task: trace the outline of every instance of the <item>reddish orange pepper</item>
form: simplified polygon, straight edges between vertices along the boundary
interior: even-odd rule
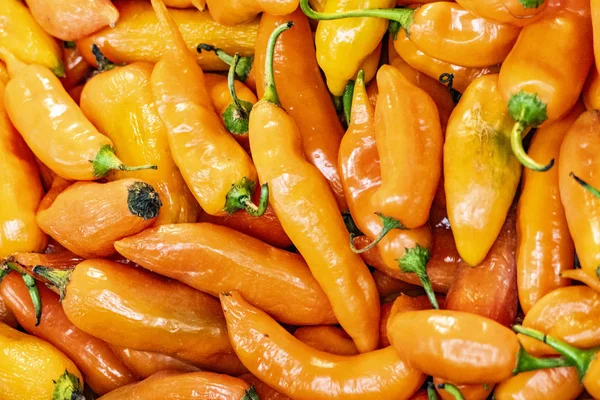
[[[518,400],[522,399],[533,400],[543,400],[554,398],[564,400],[575,400],[583,391],[583,387],[580,382],[576,368],[567,368],[565,367],[539,370],[521,373],[504,381],[497,386],[494,392],[494,398],[498,400]]]
[[[403,292],[419,290],[421,289],[418,286],[410,284],[400,280],[393,278],[386,274],[378,270],[374,270],[372,273],[373,278],[375,282],[380,298],[384,298],[391,295],[396,294]]]
[[[172,356],[160,353],[136,350],[111,345],[112,350],[129,369],[139,377],[145,379],[156,373],[163,371],[192,372],[198,372],[200,369],[190,363],[184,361]]]
[[[276,391],[254,376],[250,373],[239,376],[239,378],[245,381],[249,384],[253,386],[260,400],[292,400],[283,394]]]
[[[522,310],[526,314],[537,301],[554,289],[569,285],[569,281],[560,275],[565,270],[572,269],[574,261],[574,245],[570,235],[564,210],[560,197],[558,169],[554,169],[543,174],[526,169],[522,181],[522,190],[517,211],[517,277],[519,298]],[[568,115],[552,124],[541,127],[535,134],[529,148],[529,154],[539,159],[553,159],[558,157],[561,145],[568,130],[583,111],[582,103],[578,103]],[[538,199],[544,199],[541,203]]]
[[[359,354],[358,350],[352,340],[343,329],[333,326],[312,326],[298,328],[294,333],[294,337],[304,343],[315,349],[328,353],[342,355],[354,355]]]
[[[65,89],[69,91],[76,86],[82,83],[90,76],[93,71],[93,67],[82,57],[77,48],[73,42],[63,42],[63,58],[65,66],[65,77],[60,79]]]
[[[458,0],[456,2],[466,9],[474,13],[492,21],[503,24],[509,24],[517,26],[523,26],[531,24],[540,19],[544,14],[543,12],[546,8],[549,2],[548,0]]]
[[[15,328],[18,326],[18,322],[16,318],[12,312],[7,306],[3,299],[0,296],[0,323],[3,323],[11,327]]]
[[[64,353],[75,363],[84,376],[86,382],[97,394],[103,394],[127,384],[135,382],[137,378],[116,356],[108,344],[78,329],[68,320],[59,303],[58,296],[42,285],[38,286],[42,304],[42,311],[40,323],[36,325],[36,316],[28,290],[20,276],[14,273],[9,273],[2,281],[0,288],[0,293],[7,306],[12,310],[20,324],[27,332],[47,341]]]
[[[484,383],[486,384],[458,384],[454,385],[463,397],[463,400],[486,400],[494,388],[493,384]],[[457,398],[452,393],[445,389],[447,384],[446,380],[434,377],[433,382],[436,389],[442,400],[454,400]]]
[[[316,350],[294,338],[283,328],[265,313],[249,304],[236,292],[221,295],[221,302],[227,321],[229,336],[236,352],[242,361],[255,376],[275,389],[295,399],[311,399],[315,400],[337,398],[353,400],[390,399],[407,398],[417,391],[425,379],[425,375],[402,361],[391,347],[354,356],[343,356],[330,354]],[[252,332],[260,332],[259,336]]]
[[[591,68],[582,92],[582,99],[588,111],[595,110],[600,110],[600,76],[597,68],[595,64]]]
[[[217,23],[228,26],[236,25],[245,22],[250,21],[260,13],[272,15],[284,15],[292,13],[298,6],[299,0],[260,0],[256,1],[242,0],[206,0],[211,15]]]

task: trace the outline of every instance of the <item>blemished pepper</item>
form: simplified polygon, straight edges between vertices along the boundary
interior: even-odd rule
[[[116,252],[113,245],[115,241],[139,232],[152,225],[155,221],[161,207],[161,201],[155,189],[143,181],[134,179],[125,179],[104,184],[93,182],[77,182],[60,193],[48,208],[40,209],[37,215],[37,223],[41,229],[66,248],[78,255],[87,258],[110,256]]]
[[[293,25],[284,23],[274,30],[268,43],[265,61],[265,95],[254,107],[250,115],[250,146],[261,181],[270,184],[270,201],[284,229],[305,260],[330,301],[337,320],[352,338],[361,352],[371,351],[377,348],[379,320],[379,297],[371,275],[367,267],[358,255],[353,253],[348,244],[349,236],[334,196],[325,178],[306,158],[302,149],[300,131],[292,118],[280,105],[274,81],[273,58],[277,37]],[[308,223],[311,227],[311,232],[305,231]]]
[[[123,363],[136,375],[141,378],[147,378],[156,373],[167,370],[182,372],[195,372],[201,370],[192,364],[172,356],[161,353],[135,350],[112,345],[110,347]]]
[[[331,326],[312,326],[308,327],[299,327],[294,333],[294,337],[299,340],[315,349],[328,353],[348,356],[359,354],[358,350],[351,337],[348,336],[342,328]]]
[[[164,54],[152,71],[151,80],[152,90],[159,114],[167,130],[169,146],[174,160],[188,186],[205,212],[214,215],[230,214],[240,209],[244,209],[253,216],[259,216],[265,213],[268,200],[268,185],[261,186],[261,196],[259,205],[254,204],[252,198],[257,181],[256,170],[249,156],[224,127],[212,103],[205,84],[202,69],[198,66],[192,53],[187,47],[176,23],[164,5],[160,0],[153,0],[152,5],[160,22],[160,27],[168,37]]]
[[[110,344],[146,351],[166,353],[211,369],[232,373],[241,373],[243,369],[233,353],[227,337],[226,326],[218,301],[211,296],[198,291],[176,281],[168,281],[142,269],[130,267],[107,260],[93,259],[84,261],[71,270],[59,270],[41,266],[35,266],[33,272],[49,281],[51,288],[60,294],[65,314],[73,324],[83,331],[94,335]]]
[[[127,384],[135,382],[137,378],[118,358],[107,343],[81,331],[68,320],[60,305],[58,296],[42,285],[38,287],[42,305],[42,317],[40,323],[36,326],[36,318],[33,305],[27,288],[20,276],[14,273],[9,273],[2,281],[0,288],[0,294],[7,305],[13,312],[22,327],[29,333],[55,346],[73,361],[82,373],[87,384],[98,394],[103,394]]]
[[[446,129],[446,140],[444,146],[444,181],[448,215],[458,251],[463,260],[474,267],[483,261],[498,235],[503,225],[519,184],[522,167],[510,148],[510,134],[513,123],[498,87],[498,75],[488,75],[479,78],[464,92],[459,103],[453,111]]]
[[[523,26],[531,24],[538,20],[544,15],[543,12],[548,6],[549,0],[456,0],[459,5],[475,14],[495,22],[502,24],[509,24],[517,26]]]
[[[494,398],[498,400],[517,400],[521,399],[534,400],[546,400],[552,398],[564,400],[575,400],[583,391],[583,387],[579,380],[576,368],[570,367],[563,367],[524,372],[514,376],[497,385],[494,391]]]
[[[6,48],[16,56],[20,61],[30,64],[37,64],[49,68],[56,76],[63,77],[65,72],[61,49],[57,41],[45,31],[34,19],[26,5],[21,0],[5,0],[0,13],[0,46]]]
[[[509,329],[492,320],[465,312],[444,310],[423,310],[400,313],[391,318],[388,324],[388,335],[393,346],[400,357],[411,365],[427,374],[455,383],[482,384],[500,382],[520,372],[536,369],[561,367],[569,364],[566,360],[558,358],[541,359],[533,357],[520,348],[518,337]]]
[[[582,92],[582,99],[588,111],[595,110],[600,110],[600,75],[595,64],[591,68]]]
[[[211,15],[217,23],[227,26],[232,26],[249,21],[261,13],[272,15],[282,15],[291,14],[298,7],[299,1],[297,0],[206,0],[207,5]]]
[[[59,39],[66,41],[71,41],[76,40],[95,32],[106,26],[115,26],[119,17],[119,13],[110,0],[25,0],[33,17],[47,33]]]
[[[30,335],[23,333],[0,322],[0,345],[3,350],[0,354],[0,398],[15,400],[84,400],[83,391],[84,382],[80,372],[71,360],[49,343]]]
[[[336,322],[329,301],[301,257],[292,253],[272,247],[260,241],[228,228],[207,223],[167,225],[146,230],[136,235],[121,240],[115,243],[116,250],[125,257],[149,270],[180,281],[194,288],[214,296],[226,291],[237,290],[251,303],[262,309],[281,322],[293,325],[309,325],[330,324]]]
[[[600,181],[597,173],[600,169],[600,161],[597,156],[600,145],[600,137],[597,132],[600,127],[600,111],[584,111],[570,128],[565,137],[561,146],[559,160],[559,185],[561,198],[570,231],[581,266],[582,270],[596,280],[600,280],[599,270],[600,266],[600,200],[592,193],[586,189],[585,184],[591,185],[596,188],[600,187]]]
[[[103,65],[107,71],[96,75],[87,82],[81,95],[80,105],[83,112],[93,124],[109,138],[118,150],[120,159],[127,164],[138,165],[148,164],[157,166],[157,170],[128,172],[120,171],[112,171],[107,177],[109,181],[121,180],[129,177],[140,179],[154,187],[159,195],[162,205],[156,223],[160,225],[174,223],[195,222],[199,214],[198,205],[188,188],[172,158],[169,148],[167,131],[158,114],[151,88],[150,80],[153,68],[152,63],[136,62],[122,67],[115,67],[108,64]]]
[[[84,58],[92,65],[96,65],[94,56],[92,52],[92,45],[96,44],[109,59],[118,64],[145,61],[155,63],[160,60],[165,50],[164,36],[156,33],[161,31],[159,22],[148,0],[117,0],[113,2],[120,14],[119,23],[113,28],[108,27],[77,41],[77,46]],[[213,20],[208,11],[201,12],[193,9],[171,9],[170,13],[183,33],[188,48],[194,52],[200,41],[210,43],[232,53],[238,52],[242,55],[249,55],[254,51],[254,47],[258,25],[258,19],[231,27],[224,26]],[[195,59],[205,71],[228,70],[227,66],[214,55],[208,53],[196,54]]]
[[[338,398],[353,400],[398,399],[409,397],[418,390],[425,379],[425,375],[410,366],[397,356],[395,350],[391,347],[353,356],[341,356],[316,350],[296,339],[264,312],[250,305],[236,292],[220,295],[222,307],[225,313],[230,340],[237,354],[253,375],[278,391],[292,398],[302,400],[316,400]]]
[[[569,5],[551,13],[539,21],[524,28],[510,53],[501,67],[498,82],[500,92],[507,103],[510,114],[515,121],[511,135],[511,146],[515,154],[523,165],[536,171],[546,171],[553,166],[555,159],[535,160],[528,156],[523,148],[522,139],[532,128],[540,125],[546,121],[554,121],[566,114],[574,105],[578,99],[593,61],[592,30],[589,14],[590,0],[572,0]],[[552,43],[552,48],[539,44]]]
[[[554,289],[568,285],[570,281],[562,277],[561,273],[572,268],[574,264],[574,247],[568,227],[564,209],[560,197],[558,168],[554,169],[542,174],[528,169],[524,170],[522,188],[517,210],[517,273],[518,291],[521,308],[526,314],[537,301]],[[539,128],[535,134],[529,148],[529,154],[538,159],[558,159],[561,144],[569,129],[584,109],[581,103],[577,103],[571,112],[561,119],[551,124]]]
[[[256,393],[246,382],[240,379],[211,372],[200,372],[182,373],[174,371],[162,371],[140,382],[124,386],[98,398],[98,400],[144,400],[185,399],[197,399],[252,400],[256,399]]]

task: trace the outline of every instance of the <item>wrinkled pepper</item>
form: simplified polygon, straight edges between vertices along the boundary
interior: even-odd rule
[[[313,326],[298,328],[294,333],[294,337],[304,343],[317,350],[332,354],[351,356],[359,354],[358,350],[351,337],[348,336],[343,329],[333,326]]]
[[[298,6],[299,0],[259,0],[255,1],[251,0],[206,0],[207,5],[211,15],[217,23],[227,26],[232,26],[249,21],[256,17],[260,13],[272,15],[284,15],[292,13]]]
[[[564,400],[575,400],[583,391],[583,387],[579,380],[578,374],[576,369],[572,367],[566,367],[562,368],[556,368],[539,370],[521,373],[504,381],[497,386],[494,392],[494,398],[498,400],[518,400],[522,399],[533,400],[543,400],[554,398]]]
[[[112,350],[129,369],[138,376],[145,379],[156,373],[168,370],[180,372],[195,372],[200,370],[192,364],[172,356],[160,353],[136,350],[111,345]]]
[[[544,15],[543,12],[548,6],[549,0],[457,0],[457,3],[467,10],[486,19],[502,24],[508,24],[518,26],[523,26],[531,24],[538,20]]]

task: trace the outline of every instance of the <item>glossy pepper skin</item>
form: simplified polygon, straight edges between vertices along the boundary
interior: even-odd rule
[[[525,26],[533,23],[540,19],[543,15],[543,11],[548,7],[549,0],[537,1],[531,2],[519,0],[456,0],[459,5],[475,14],[495,22],[503,24],[508,24],[516,26]],[[530,3],[530,7],[524,7],[524,3]]]
[[[294,333],[294,337],[299,340],[317,350],[333,354],[350,356],[359,354],[358,350],[352,339],[345,332],[342,328],[331,326],[312,326],[308,327],[299,327]]]
[[[292,398],[302,400],[317,400],[343,397],[345,399],[406,399],[418,390],[425,378],[423,374],[402,361],[396,354],[392,347],[354,356],[343,356],[330,354],[316,350],[294,338],[263,311],[251,306],[236,292],[221,295],[221,303],[226,316],[229,335],[235,350],[242,361],[254,375],[278,391]]]
[[[249,384],[253,386],[260,400],[291,400],[290,398],[283,394],[276,391],[254,376],[249,373],[239,376],[239,378],[245,381]]]
[[[600,1],[596,0],[590,0],[590,6],[592,22],[593,30],[594,52],[595,57],[596,61],[596,66],[600,64]]]
[[[227,338],[225,322],[217,300],[210,296],[174,281],[168,281],[148,272],[106,260],[96,259],[84,261],[71,270],[61,271],[38,267],[34,268],[34,273],[51,281],[63,298],[62,305],[66,315],[73,324],[83,331],[95,335],[108,343],[134,349],[165,353],[196,363],[202,363],[209,369],[221,369],[233,373],[240,370]],[[103,328],[108,325],[112,326],[110,330]],[[130,291],[134,285],[136,290]]]
[[[228,228],[207,223],[169,225],[150,229],[115,243],[115,247],[119,253],[149,270],[180,281],[203,292],[216,296],[225,291],[238,290],[251,303],[268,313],[281,322],[293,325],[315,325],[336,323],[335,317],[328,300],[300,256],[270,246],[260,241]]]
[[[37,64],[49,68],[57,76],[64,77],[64,67],[61,50],[55,39],[46,32],[43,29],[34,19],[29,10],[22,1],[16,0],[5,0],[3,4],[2,10],[0,10],[0,17],[2,21],[0,24],[0,46],[5,47],[14,54],[17,58],[23,62],[31,64]]]
[[[600,146],[600,138],[597,133],[600,126],[600,111],[586,111],[576,120],[567,133],[561,146],[559,161],[559,183],[561,199],[569,227],[581,265],[581,269],[596,280],[600,280],[598,269],[600,265],[600,237],[598,233],[600,229],[600,200],[583,187],[570,175],[573,174],[594,187],[599,187],[600,182],[597,177],[597,172],[600,168],[597,155],[597,150]]]
[[[268,38],[275,27],[289,21],[294,22],[294,28],[282,35],[276,45],[273,67],[278,95],[282,106],[294,120],[299,130],[304,154],[307,160],[316,167],[327,180],[341,211],[345,211],[347,207],[337,165],[338,150],[344,131],[337,117],[336,112],[316,61],[315,51],[312,41],[312,35],[308,19],[298,10],[288,15],[276,16],[266,14],[262,16],[257,39],[254,66],[257,93],[259,98],[264,95],[264,67]]]
[[[525,168],[522,183],[522,190],[517,211],[517,271],[518,291],[521,307],[526,315],[534,304],[546,294],[557,288],[567,286],[570,281],[562,277],[561,273],[572,268],[574,264],[574,247],[568,227],[564,209],[560,197],[558,168],[554,168],[543,174]],[[577,103],[571,112],[563,118],[551,124],[539,128],[535,134],[529,148],[529,154],[536,159],[557,159],[563,140],[571,126],[583,111],[582,103]]]
[[[91,50],[92,44],[96,44],[107,58],[118,64],[139,61],[145,61],[155,63],[160,60],[165,50],[164,36],[156,34],[161,30],[160,25],[148,0],[118,0],[113,3],[120,13],[119,23],[113,28],[105,28],[76,42],[81,53],[90,64],[96,65],[95,58]],[[210,43],[232,53],[238,52],[242,55],[248,55],[253,52],[258,24],[258,19],[232,27],[227,27],[219,24],[213,20],[208,11],[201,12],[196,10],[178,10],[169,10],[183,34],[188,48],[194,52],[200,41]],[[227,70],[227,66],[214,55],[207,52],[195,55],[196,60],[205,71],[217,70]]]
[[[15,273],[11,273],[2,280],[0,287],[0,294],[8,306],[12,310],[20,324],[27,332],[54,345],[74,362],[83,374],[86,382],[96,393],[103,394],[122,386],[134,382],[138,379],[118,358],[107,343],[78,329],[67,318],[60,305],[58,296],[42,285],[38,285],[42,306],[42,319],[37,327],[35,314],[29,293],[21,277]]]
[[[518,400],[522,399],[533,400],[545,400],[550,398],[554,398],[568,400],[575,400],[583,391],[583,387],[579,379],[578,374],[576,369],[571,367],[565,367],[561,368],[556,368],[525,372],[512,377],[499,384],[494,391],[494,397],[498,400]]]
[[[594,64],[590,70],[590,71],[582,92],[582,99],[588,111],[600,109],[600,76],[597,68]]]
[[[65,68],[65,77],[60,79],[64,88],[69,92],[74,88],[79,85],[89,78],[93,71],[93,67],[83,58],[72,41],[67,43],[63,43],[63,57]]]
[[[118,150],[121,160],[130,165],[140,165],[149,164],[158,166],[156,171],[137,171],[133,172],[115,171],[108,175],[109,181],[133,178],[141,179],[156,189],[163,205],[155,223],[159,225],[173,223],[195,222],[199,213],[198,205],[188,188],[172,158],[169,148],[167,131],[158,114],[152,93],[150,81],[153,65],[145,62],[136,62],[125,66],[111,69],[95,76],[87,82],[81,95],[80,107],[87,118],[111,140]]]
[[[156,373],[168,370],[180,372],[195,372],[201,370],[187,362],[172,356],[161,353],[135,350],[112,345],[110,346],[119,359],[136,375],[141,378],[145,379]]]
[[[510,134],[513,122],[508,112],[498,87],[498,75],[488,75],[475,80],[465,92],[450,118],[446,131],[446,140],[444,146],[444,180],[448,214],[458,251],[464,261],[472,266],[477,266],[483,260],[499,234],[517,189],[521,173],[521,167],[510,146]]]
[[[110,0],[55,0],[51,1],[45,0],[25,0],[33,17],[47,33],[59,39],[66,41],[73,41],[97,31],[102,28],[109,25],[114,27],[119,17],[118,10],[113,6]]]
[[[261,13],[272,15],[284,15],[292,13],[298,7],[299,1],[297,0],[206,0],[209,10],[211,15],[217,23],[227,26],[232,26],[249,21]]]
[[[40,339],[18,331],[0,322],[0,345],[3,350],[0,354],[0,374],[1,378],[0,397],[13,400],[47,400],[51,398],[61,400],[82,399],[83,380],[81,374],[75,365],[62,353],[50,344]],[[64,396],[52,397],[55,386],[54,381],[59,381],[62,389],[70,382],[62,377],[66,370],[71,375],[73,384],[80,390],[73,390],[73,396],[66,396],[67,391]]]
[[[348,245],[349,237],[333,193],[329,189],[329,185],[318,169],[308,162],[302,149],[300,131],[292,118],[278,103],[273,74],[272,59],[276,38],[272,34],[267,53],[265,71],[265,97],[254,106],[250,116],[250,145],[261,182],[268,183],[270,188],[270,202],[287,234],[306,261],[316,279],[329,299],[338,321],[355,342],[360,352],[372,351],[378,346],[379,300],[375,285],[367,267],[358,255],[353,253]],[[281,33],[287,25],[278,27],[275,33]]]
[[[249,385],[240,379],[210,372],[203,372],[181,373],[173,371],[163,371],[151,376],[143,381],[122,387],[99,398],[98,400],[119,400],[123,399],[134,400],[186,400],[199,399],[248,400],[252,399],[247,393]]]

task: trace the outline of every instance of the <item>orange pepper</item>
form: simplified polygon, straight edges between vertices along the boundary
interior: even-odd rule
[[[456,384],[455,387],[461,394],[464,400],[485,400],[494,389],[494,385],[486,383],[484,384]],[[433,380],[436,389],[442,400],[453,400],[457,398],[450,392],[444,389],[447,382],[442,379],[434,377]]]
[[[596,66],[600,65],[600,0],[590,0],[590,6],[593,31],[594,53],[596,61]]]
[[[456,0],[461,6],[475,14],[495,22],[503,24],[509,24],[517,26],[523,26],[531,24],[537,21],[544,15],[543,11],[547,8],[549,0]]]
[[[108,256],[116,252],[113,246],[115,241],[141,231],[154,223],[161,207],[161,202],[154,188],[141,180],[126,179],[105,184],[90,182],[81,182],[75,183],[58,195],[49,208],[40,210],[37,215],[37,222],[41,229],[75,254],[88,258]]]
[[[387,333],[387,325],[391,317],[401,312],[431,309],[431,303],[427,296],[420,296],[412,297],[405,294],[401,294],[393,301],[395,302],[382,305],[380,328],[380,348],[384,348],[391,345]]]
[[[260,400],[291,400],[290,398],[276,391],[254,376],[250,373],[239,376],[239,378],[245,381],[249,384],[253,386]]]
[[[244,209],[252,215],[257,216],[264,214],[268,200],[268,187],[263,185],[259,207],[252,202],[252,196],[257,182],[256,171],[249,156],[224,127],[213,106],[205,84],[203,71],[196,63],[194,57],[187,47],[176,23],[160,0],[153,0],[152,4],[161,23],[161,28],[167,31],[169,37],[164,55],[154,68],[151,78],[152,89],[159,114],[167,129],[170,148],[175,162],[188,186],[204,210],[211,215],[231,214],[239,209]]]
[[[33,17],[47,33],[59,39],[66,41],[76,40],[95,32],[106,26],[115,26],[119,17],[119,12],[109,0],[25,0]]]
[[[109,181],[121,180],[128,177],[140,179],[155,187],[163,204],[156,222],[158,225],[172,223],[195,222],[199,213],[198,204],[190,192],[171,156],[166,128],[159,117],[152,93],[150,81],[153,65],[148,63],[138,62],[122,67],[115,68],[108,63],[105,68],[114,68],[96,75],[87,82],[81,96],[81,109],[91,122],[108,136],[119,150],[120,159],[133,165],[150,164],[158,166],[158,171],[139,171],[128,173],[120,171],[114,171],[107,176]]]
[[[210,369],[232,373],[241,373],[242,369],[233,352],[227,337],[225,322],[217,300],[211,296],[195,290],[179,282],[169,281],[138,268],[134,268],[107,260],[95,259],[84,261],[71,270],[59,270],[37,265],[33,271],[36,276],[40,276],[50,282],[51,288],[61,295],[64,312],[72,323],[80,329],[111,344],[138,350],[165,353]],[[136,287],[135,292],[130,289]]]
[[[559,184],[562,203],[564,207],[569,228],[582,269],[596,280],[600,279],[600,222],[600,200],[586,189],[586,185],[599,186],[600,182],[596,176],[600,166],[597,160],[597,152],[600,147],[600,138],[597,133],[600,126],[600,111],[586,111],[576,120],[567,133],[564,139],[560,150],[559,169]]]
[[[267,312],[279,321],[293,325],[314,325],[336,323],[335,317],[328,300],[300,256],[270,246],[260,241],[225,227],[206,223],[169,225],[150,229],[115,243],[115,247],[120,254],[154,272],[180,281],[206,293],[216,296],[223,291],[238,290],[253,304]]]
[[[427,390],[423,389],[413,395],[409,400],[431,400],[431,398],[428,394]]]
[[[488,75],[480,78],[471,84],[452,113],[446,131],[446,140],[444,146],[444,179],[448,216],[459,254],[465,262],[472,266],[479,265],[484,259],[498,236],[517,190],[522,168],[510,149],[510,130],[513,123],[498,87],[498,75]]]
[[[97,400],[119,400],[126,399],[135,400],[139,399],[150,400],[160,400],[178,397],[182,399],[208,399],[217,398],[225,400],[252,400],[253,398],[250,393],[254,393],[247,383],[240,379],[210,372],[200,372],[182,373],[174,371],[163,371],[149,377],[143,381],[122,387],[102,396]]]
[[[300,327],[295,331],[293,336],[297,339],[315,349],[326,353],[349,356],[359,354],[358,350],[352,340],[343,329],[333,326],[311,326],[309,327]]]
[[[532,127],[536,127],[547,121],[554,121],[565,115],[575,104],[578,99],[593,61],[592,30],[589,15],[590,0],[571,0],[569,5],[551,13],[541,20],[524,28],[517,42],[501,67],[498,82],[500,92],[507,103],[510,114],[515,121],[511,135],[511,146],[516,156],[524,166],[537,171],[545,171],[551,168],[555,159],[539,161],[548,163],[544,165],[528,156],[523,149],[522,139]],[[551,48],[540,44],[552,43]]]
[[[504,381],[497,386],[494,392],[494,398],[498,400],[515,400],[519,399],[536,400],[543,400],[554,398],[564,400],[575,400],[583,391],[583,387],[580,383],[576,368],[566,368],[558,368],[546,369],[521,373]]]
[[[595,64],[591,68],[584,86],[582,94],[582,99],[588,111],[595,110],[600,110],[600,76],[597,68]]]
[[[331,354],[316,350],[296,339],[264,312],[250,305],[236,292],[220,295],[230,339],[236,352],[242,361],[256,377],[278,391],[292,398],[318,400],[322,399],[341,398],[352,400],[390,399],[407,398],[417,391],[425,379],[425,375],[402,361],[391,347],[353,356],[343,356]],[[252,332],[261,332],[257,336]]]
[[[37,265],[42,265],[58,269],[68,269],[73,267],[83,261],[83,258],[76,255],[65,249],[54,252],[50,252],[50,246],[45,250],[49,253],[15,253],[5,259],[5,261],[18,264],[25,272],[32,272],[34,267]]]
[[[375,282],[380,298],[384,298],[391,295],[403,292],[419,290],[419,287],[391,277],[388,275],[378,270],[374,270],[372,273],[373,278]]]
[[[200,369],[189,363],[172,356],[160,353],[136,350],[111,345],[112,350],[129,369],[138,376],[144,379],[156,373],[167,370],[181,372],[198,372]]]
[[[187,8],[195,7],[199,9],[200,10],[204,10],[206,5],[206,1],[204,0],[165,0],[164,2],[167,7],[180,8],[184,9]]]
[[[232,26],[249,21],[256,17],[260,13],[272,15],[284,15],[292,13],[298,6],[299,0],[260,0],[256,1],[244,0],[206,0],[209,10],[211,15],[217,23],[227,26]]]
[[[136,381],[137,377],[116,357],[109,345],[101,340],[81,331],[68,320],[59,303],[58,297],[41,284],[38,288],[42,304],[42,311],[40,323],[36,325],[36,317],[28,290],[20,276],[14,273],[9,273],[2,281],[0,288],[0,293],[4,301],[13,312],[22,327],[29,333],[54,345],[74,362],[83,374],[86,382],[96,393],[103,394],[122,386]]]
[[[65,68],[65,77],[60,79],[65,90],[69,91],[78,85],[83,83],[93,73],[93,68],[81,55],[73,42],[63,42],[63,56]]]
[[[581,269],[574,269],[570,270],[562,271],[562,277],[565,278],[579,281],[583,283],[596,291],[600,292],[600,281],[595,276],[587,274],[586,272]]]
[[[536,302],[546,294],[557,288],[569,285],[570,281],[561,277],[562,271],[572,269],[574,261],[574,245],[570,235],[564,210],[560,197],[558,168],[542,174],[526,169],[523,176],[522,190],[517,211],[517,277],[519,298],[522,310],[526,314]],[[582,103],[577,103],[573,110],[565,117],[551,124],[540,127],[535,134],[529,148],[529,154],[539,159],[553,159],[558,157],[562,142],[568,130],[583,111]],[[541,203],[538,199],[544,199]]]
[[[18,322],[16,318],[12,312],[7,306],[6,304],[0,296],[0,323],[3,323],[11,327],[15,328],[18,326]]]
[[[283,24],[276,29],[269,40],[265,65],[265,95],[254,107],[250,115],[250,145],[261,181],[270,184],[270,201],[284,229],[305,260],[330,301],[336,317],[342,326],[353,339],[361,352],[374,350],[378,345],[379,299],[375,285],[367,267],[358,255],[354,254],[348,245],[348,234],[334,197],[323,175],[306,159],[301,147],[300,131],[291,116],[280,107],[273,74],[273,54],[277,37],[285,30],[290,28],[292,24]],[[306,231],[307,223],[310,227],[310,232]]]

